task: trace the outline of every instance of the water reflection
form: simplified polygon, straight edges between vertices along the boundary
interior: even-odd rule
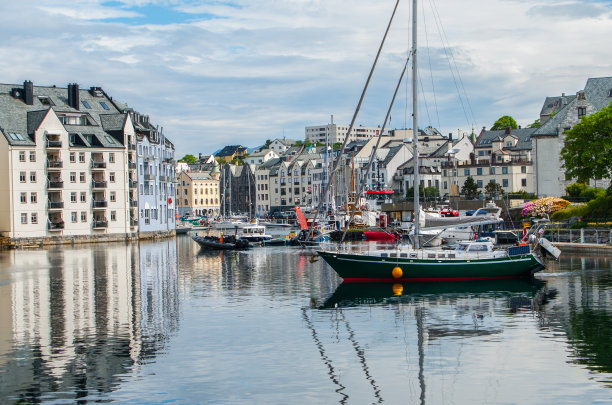
[[[113,389],[119,382],[119,376],[129,372],[134,366],[155,356],[178,327],[177,267],[176,246],[173,241],[151,244],[116,244],[99,247],[65,248],[48,250],[6,252],[2,254],[2,263],[0,293],[2,309],[0,348],[0,391],[4,397],[16,402],[38,402],[45,399],[75,400],[81,398],[93,399]]]

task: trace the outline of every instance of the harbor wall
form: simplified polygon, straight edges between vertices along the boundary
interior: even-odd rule
[[[16,248],[32,248],[49,246],[83,244],[94,243],[105,243],[122,242],[142,240],[151,240],[175,237],[175,230],[167,230],[165,231],[155,231],[140,233],[135,232],[131,233],[121,233],[90,235],[68,236],[36,237],[28,238],[3,238],[1,247],[5,249]]]

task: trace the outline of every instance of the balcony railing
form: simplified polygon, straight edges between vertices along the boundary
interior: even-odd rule
[[[93,188],[106,188],[107,186],[107,182],[105,181],[99,181],[93,180],[92,184]]]
[[[151,181],[155,179],[155,175],[153,174],[144,174],[144,180],[147,181]]]
[[[134,200],[130,200],[129,204],[130,208],[137,208],[138,206],[138,201]]]
[[[160,181],[163,182],[168,182],[170,181],[170,177],[168,176],[162,176],[164,175],[160,176]]]
[[[48,180],[47,187],[50,189],[54,189],[63,188],[63,181],[61,180]]]
[[[108,221],[104,220],[94,220],[92,223],[92,227],[95,228],[107,228],[108,226]]]
[[[92,206],[95,210],[95,208],[105,208],[108,206],[108,202],[105,200],[95,200],[92,202]]]
[[[129,163],[128,166],[129,169],[132,170],[136,170],[137,168],[137,164],[135,163]]]
[[[91,168],[94,169],[102,169],[106,168],[106,162],[102,161],[92,161]]]
[[[58,140],[47,140],[47,148],[61,148],[62,146],[62,142]]]
[[[137,188],[138,186],[138,184],[136,180],[131,180],[130,178],[129,183],[129,187],[132,188]]]
[[[48,209],[60,209],[64,208],[64,202],[62,201],[48,201]]]
[[[130,219],[130,226],[134,227],[137,226],[138,226],[138,220],[136,219]]]
[[[48,229],[51,231],[58,231],[64,229],[65,224],[64,223],[62,220],[57,221],[51,221],[51,219],[48,223]]]
[[[47,168],[62,168],[63,166],[63,162],[59,160],[47,160]]]
[[[136,150],[136,144],[128,144],[128,150]]]

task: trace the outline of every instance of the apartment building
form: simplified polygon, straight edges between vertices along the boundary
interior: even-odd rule
[[[95,87],[81,91],[76,83],[64,88],[35,86],[28,80],[23,85],[0,84],[0,206],[0,234],[14,239],[27,238],[76,238],[96,239],[136,232],[137,228],[130,223],[128,163],[126,146],[135,144],[135,134],[130,116],[118,110],[111,100],[101,88]]]
[[[178,175],[177,192],[177,208],[180,216],[204,216],[210,218],[220,216],[220,194],[219,171],[217,165],[215,170],[208,172],[182,172]]]
[[[321,143],[325,144],[327,141],[330,145],[336,143],[342,143],[348,134],[349,126],[345,125],[331,124],[324,125],[310,126],[305,127],[305,139],[309,139],[312,143]],[[361,125],[354,127],[349,135],[349,142],[370,139],[379,135],[382,129],[380,126],[376,127],[365,127]],[[389,131],[385,129],[383,135],[388,135]]]

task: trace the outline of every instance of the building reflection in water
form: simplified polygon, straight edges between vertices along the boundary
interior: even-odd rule
[[[0,390],[5,398],[15,401],[36,402],[41,399],[94,399],[97,393],[107,393],[119,382],[118,377],[162,350],[166,341],[178,328],[178,288],[176,243],[173,239],[154,243],[118,244],[46,250],[4,252],[1,256],[0,275],[1,334],[0,339]]]

